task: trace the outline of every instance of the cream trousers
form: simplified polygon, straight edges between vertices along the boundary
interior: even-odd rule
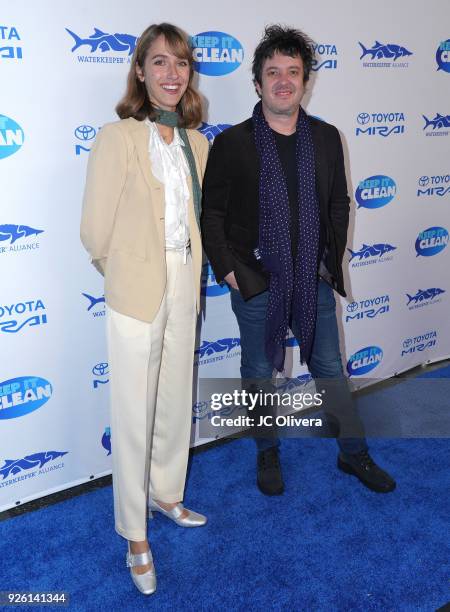
[[[187,255],[187,262],[183,263],[183,253],[166,251],[167,279],[166,290],[156,317],[152,323],[143,322],[117,312],[108,307],[106,311],[108,352],[110,369],[111,427],[115,530],[128,540],[141,541],[147,538],[146,522],[148,497],[167,503],[182,501],[183,497],[189,449],[192,403],[193,352],[195,340],[196,304],[191,255]]]

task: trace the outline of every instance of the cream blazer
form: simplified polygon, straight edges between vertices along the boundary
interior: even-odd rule
[[[91,256],[93,265],[105,276],[105,299],[107,304],[118,312],[146,322],[152,322],[158,311],[164,294],[166,283],[164,203],[164,185],[153,176],[148,151],[149,131],[144,122],[129,118],[117,122],[106,124],[98,134],[89,156],[81,222],[81,241]],[[188,182],[190,194],[188,214],[195,286],[198,313],[200,309],[200,282],[202,259],[202,248],[200,235],[195,216],[192,192],[192,180],[189,175]],[[187,130],[189,140],[196,164],[200,185],[203,178],[209,148],[207,139],[196,130]]]

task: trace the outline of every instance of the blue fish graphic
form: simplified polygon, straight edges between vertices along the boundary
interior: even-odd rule
[[[224,351],[229,352],[234,348],[240,345],[240,338],[225,338],[215,341],[210,341],[204,340],[199,348],[195,352],[200,358]]]
[[[412,55],[412,52],[408,51],[405,47],[400,46],[396,44],[388,44],[386,45],[376,40],[372,48],[368,49],[360,42],[358,44],[361,46],[362,52],[360,59],[364,58],[367,55],[371,55],[371,60],[378,59],[393,59],[395,62],[398,58]]]
[[[87,309],[87,311],[89,311],[95,306],[100,303],[104,303],[106,301],[105,300],[104,296],[100,297],[101,298],[96,298],[86,293],[82,293],[83,296],[87,298],[90,302],[90,304]]]
[[[231,126],[230,124],[210,124],[203,122],[201,126],[197,129],[210,141],[213,141],[216,136]]]
[[[282,383],[277,385],[277,391],[279,392],[281,391],[286,392],[308,384],[313,380],[311,374],[303,374],[296,377],[287,379]]]
[[[4,225],[0,225],[0,241],[5,241],[11,239],[10,244],[13,244],[16,240],[32,235],[37,235],[43,232],[45,230],[40,230],[24,225],[2,224]]]
[[[378,243],[380,244],[369,245],[363,244],[361,249],[358,251],[353,251],[349,248],[347,249],[351,255],[350,261],[352,261],[354,257],[359,257],[359,260],[365,259],[369,257],[380,257],[386,253],[397,249],[398,248],[387,244]]]
[[[87,45],[91,47],[91,54],[99,49],[101,52],[114,51],[128,51],[128,55],[132,54],[136,46],[137,37],[127,34],[119,34],[121,33],[109,34],[104,32],[97,28],[94,28],[94,34],[87,38],[82,38],[73,32],[66,28],[66,31],[73,37],[75,44],[71,50],[72,52],[84,45]]]
[[[46,452],[41,452],[25,456],[24,458],[15,460],[5,460],[5,464],[0,468],[0,475],[2,475],[4,479],[11,475],[15,475],[23,471],[36,468],[40,468],[48,462],[63,456],[69,452],[48,451]]]
[[[425,125],[423,129],[425,130],[428,126],[432,126],[432,129],[450,128],[450,115],[445,116],[438,113],[436,115],[433,119],[429,120],[425,115],[422,115],[425,121]]]
[[[427,300],[431,300],[438,296],[446,291],[439,288],[430,288],[426,290],[419,289],[415,295],[413,296],[407,293],[408,300],[407,305],[409,305],[412,301],[416,304],[423,301]]]

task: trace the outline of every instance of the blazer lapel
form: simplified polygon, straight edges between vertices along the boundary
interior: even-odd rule
[[[146,182],[152,194],[152,200],[156,208],[156,212],[159,218],[164,217],[164,185],[154,176],[152,172],[148,148],[149,136],[148,126],[143,122],[136,122],[135,126],[132,131],[131,135],[135,144],[137,154],[138,162]]]

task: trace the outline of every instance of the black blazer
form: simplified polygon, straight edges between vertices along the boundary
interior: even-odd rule
[[[203,186],[203,209],[201,223],[204,248],[215,274],[217,281],[221,282],[228,272],[234,271],[242,296],[247,299],[268,288],[268,275],[263,269],[254,252],[259,240],[259,160],[254,141],[252,120],[248,119],[242,123],[227,129],[216,137],[209,156]],[[346,296],[343,285],[342,261],[347,239],[349,212],[349,202],[341,141],[338,130],[333,126],[308,115],[315,147],[316,185],[320,209],[320,220],[325,249],[320,268],[320,275],[336,289],[342,296]]]

